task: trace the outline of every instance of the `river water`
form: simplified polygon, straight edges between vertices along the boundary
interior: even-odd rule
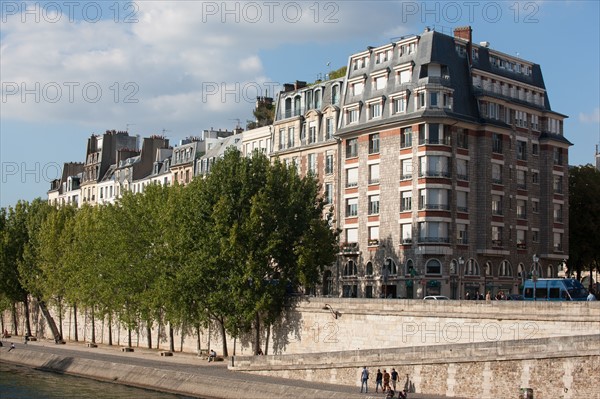
[[[0,362],[0,399],[7,399],[116,399],[193,399],[189,397],[130,387],[122,385],[97,381],[89,379],[42,371],[6,363]]]

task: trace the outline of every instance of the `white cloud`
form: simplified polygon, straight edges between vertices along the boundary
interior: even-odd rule
[[[596,107],[594,110],[589,113],[579,113],[579,121],[583,123],[600,123],[600,107]]]
[[[37,21],[30,17],[24,24],[19,14],[7,16],[3,25],[0,66],[2,71],[3,118],[28,122],[53,121],[68,121],[74,125],[114,126],[115,120],[135,123],[142,128],[162,126],[167,121],[182,127],[199,126],[214,122],[214,118],[250,117],[254,103],[250,93],[274,91],[265,84],[272,81],[261,57],[264,51],[309,43],[337,43],[361,36],[366,31],[387,31],[380,42],[385,43],[392,32],[404,32],[405,28],[392,28],[398,24],[394,16],[399,3],[389,2],[296,2],[252,3],[259,5],[260,16],[243,2],[187,2],[154,1],[137,3],[136,23],[117,23],[110,18],[93,23],[84,20],[70,21],[66,14],[59,19],[52,15],[47,18],[57,22]],[[284,60],[281,64],[303,62],[307,54],[298,54],[297,59]],[[240,93],[223,95],[220,90],[239,87]],[[216,84],[219,89],[207,96],[206,89],[213,89]],[[270,11],[266,4],[276,4]],[[220,8],[225,5],[232,13]]]

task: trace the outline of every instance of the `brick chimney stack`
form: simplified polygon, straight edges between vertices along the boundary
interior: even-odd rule
[[[462,39],[467,41],[466,49],[469,66],[471,66],[472,62],[472,30],[471,26],[465,26],[461,27],[454,28],[454,37]]]

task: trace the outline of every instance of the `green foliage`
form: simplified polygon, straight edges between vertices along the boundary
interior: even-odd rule
[[[329,79],[335,79],[345,77],[347,72],[347,66],[344,66],[334,71],[330,72],[329,77]]]
[[[569,172],[569,253],[570,257],[568,263],[570,270],[579,273],[583,270],[591,270],[600,265],[600,172],[591,165],[572,167]]]
[[[262,323],[272,324],[278,320],[289,302],[290,294],[318,283],[323,267],[335,261],[336,237],[323,217],[323,204],[320,198],[317,180],[310,176],[301,178],[294,167],[276,161],[272,164],[263,153],[255,152],[251,158],[243,156],[238,150],[230,149],[214,165],[206,179],[195,179],[187,187],[148,185],[142,194],[125,193],[115,205],[53,208],[40,200],[30,203],[21,203],[0,213],[1,264],[0,299],[19,302],[29,293],[45,301],[65,302],[92,309],[97,317],[115,316],[133,330],[140,323],[168,323],[172,326],[206,325],[214,320],[236,338]]]

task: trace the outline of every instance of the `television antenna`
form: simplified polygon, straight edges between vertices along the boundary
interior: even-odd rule
[[[129,126],[133,126],[137,124],[127,123],[126,126],[126,132],[130,131],[129,130]]]

